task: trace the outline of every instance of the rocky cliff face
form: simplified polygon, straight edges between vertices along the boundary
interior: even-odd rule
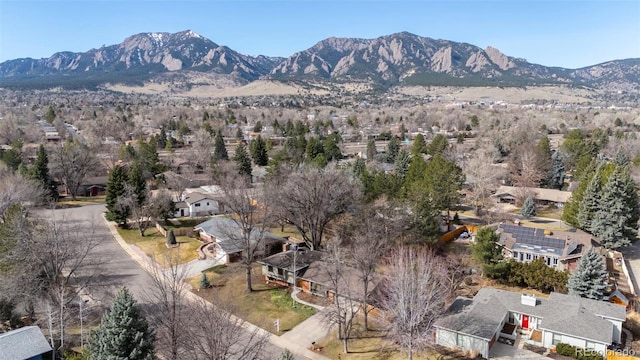
[[[215,73],[235,75],[250,81],[268,73],[281,58],[253,57],[243,55],[225,46],[220,46],[192,31],[188,30],[176,33],[142,33],[128,37],[122,43],[80,53],[62,52],[45,59],[21,59],[8,61],[0,64],[0,77],[52,75],[62,73],[75,73],[110,72],[126,70],[154,71],[158,72],[167,71],[190,70],[210,71]]]
[[[385,86],[400,85],[525,86],[549,84],[566,84],[593,87],[611,90],[640,90],[640,59],[618,60],[575,70],[531,64],[524,59],[511,57],[492,47],[483,49],[470,44],[423,37],[405,32],[388,35],[373,39],[329,38],[319,42],[311,48],[296,53],[286,59],[263,56],[246,56],[188,30],[176,33],[142,33],[128,37],[122,43],[90,50],[83,53],[61,52],[45,59],[18,59],[0,63],[0,87],[9,83],[17,87],[27,82],[40,82],[51,87],[70,79],[76,84],[90,81],[94,85],[103,83],[134,80],[144,82],[159,74],[183,71],[205,72],[224,75],[245,83],[261,78],[303,81],[365,82]]]

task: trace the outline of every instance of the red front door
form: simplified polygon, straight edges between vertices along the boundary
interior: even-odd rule
[[[522,326],[523,328],[528,329],[529,321],[529,316],[527,315],[523,315],[522,322]]]

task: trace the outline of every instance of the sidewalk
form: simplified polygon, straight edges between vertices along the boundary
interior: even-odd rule
[[[294,343],[302,345],[306,347],[311,347],[313,343],[322,339],[329,334],[330,329],[324,320],[326,313],[325,311],[320,311],[315,314],[284,334],[279,337],[291,343]]]
[[[270,333],[265,330],[247,322],[243,322],[243,327],[248,331],[255,331],[259,334],[267,334],[270,343],[282,349],[287,349],[295,355],[308,359],[315,360],[329,360],[329,359],[306,348],[306,343],[294,341],[284,337],[286,334],[280,337]],[[153,274],[153,267],[157,265],[137,247],[128,245],[117,231],[115,223],[108,221],[103,216],[103,218],[113,237],[131,258],[135,261],[147,272]],[[199,301],[201,298],[191,292],[187,292],[187,298],[191,301]],[[300,324],[290,331],[294,331],[319,314],[316,314]],[[199,268],[195,266],[188,271],[194,271]],[[319,327],[319,323],[313,326]],[[310,340],[315,341],[321,338]],[[312,342],[308,342],[309,347]],[[207,262],[205,259],[201,262]],[[301,329],[300,332],[306,331]],[[308,332],[311,330],[305,330]],[[192,264],[190,263],[184,265]]]

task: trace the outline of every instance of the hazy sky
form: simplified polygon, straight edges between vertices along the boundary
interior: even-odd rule
[[[493,46],[510,56],[525,58],[530,62],[544,65],[577,68],[615,59],[640,57],[640,0],[549,0],[529,1],[513,0],[491,1],[380,0],[376,1],[352,0],[243,1],[119,0],[106,1],[84,0],[67,1],[47,0],[0,0],[0,61],[22,57],[43,58],[59,51],[83,52],[92,48],[119,43],[128,36],[142,32],[175,32],[190,29],[220,44],[249,55],[287,56],[310,47],[322,39],[332,36],[370,38],[406,31],[422,36],[469,43],[483,48]]]

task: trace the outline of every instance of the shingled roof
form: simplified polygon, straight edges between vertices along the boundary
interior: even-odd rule
[[[0,359],[23,360],[29,359],[48,352],[52,350],[52,349],[40,329],[36,326],[27,326],[1,334],[0,335]]]

